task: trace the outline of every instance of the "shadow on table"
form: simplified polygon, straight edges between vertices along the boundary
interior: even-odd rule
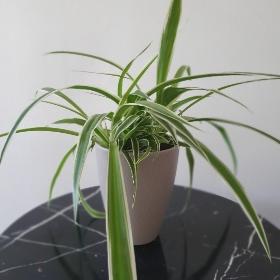
[[[163,252],[162,246],[159,237],[150,243],[145,245],[141,245],[135,246],[135,253],[137,268],[138,280],[152,280],[159,279],[164,280],[168,279],[168,275],[165,258]]]
[[[210,269],[212,268],[216,261],[224,245],[227,238],[230,226],[230,220],[228,220],[226,225],[220,238],[216,246],[211,253],[208,258],[204,265],[197,271],[185,279],[190,280],[196,280],[205,279],[202,277],[206,276]]]

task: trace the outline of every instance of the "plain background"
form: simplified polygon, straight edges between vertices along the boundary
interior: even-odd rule
[[[110,58],[124,65],[152,40],[152,48],[134,65],[133,74],[158,51],[158,44],[169,1],[131,0],[110,1],[106,0],[50,0],[46,1],[30,0],[0,0],[0,79],[1,83],[0,98],[0,131],[8,131],[18,115],[34,98],[36,90],[45,86],[62,87],[77,83],[93,84],[105,87],[113,91],[116,87],[116,79],[93,74],[76,72],[81,70],[105,72],[115,72],[115,70],[100,63],[82,58],[63,56],[43,56],[46,52],[54,50],[73,50],[93,53]],[[182,64],[191,64],[194,73],[201,73],[237,70],[280,73],[280,2],[276,0],[211,0],[185,0],[182,18],[171,74]],[[47,200],[49,182],[59,160],[74,141],[74,137],[43,133],[17,134],[0,169],[0,183],[1,205],[0,231],[4,230],[7,226],[24,213]],[[238,175],[259,212],[280,227],[280,192],[279,179],[280,149],[276,144],[260,136],[240,128],[227,127],[236,148],[239,160],[239,168]],[[280,138],[279,123],[280,82],[273,81],[239,87],[226,92],[249,106],[250,112],[220,97],[214,97],[195,107],[189,114],[196,116],[213,116],[235,119],[258,127]],[[200,158],[196,158],[195,187],[233,199],[231,191]],[[32,111],[22,123],[23,128],[33,125],[44,125],[69,115],[46,104],[42,104]],[[95,97],[73,91],[70,95],[91,113],[103,112],[113,108],[110,103],[100,97]],[[230,158],[223,142],[215,131],[207,126],[203,126],[203,131],[199,134],[202,140],[215,150],[222,159],[231,166]],[[82,182],[83,187],[98,184],[94,154],[90,154]],[[73,165],[69,161],[55,191],[56,196],[70,192],[72,179],[71,173]],[[188,181],[187,165],[181,152],[176,183],[186,186]],[[217,79],[190,83],[207,87],[222,85],[233,80]],[[147,89],[154,84],[155,67],[141,84]],[[0,139],[0,147],[4,144]]]

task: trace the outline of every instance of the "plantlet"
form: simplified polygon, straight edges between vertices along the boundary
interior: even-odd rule
[[[189,109],[215,94],[245,107],[241,102],[223,93],[226,89],[249,83],[280,79],[280,75],[248,72],[228,72],[191,75],[190,66],[182,65],[170,80],[169,70],[181,12],[181,0],[172,0],[166,24],[162,36],[159,54],[151,59],[135,77],[129,73],[135,60],[149,48],[147,47],[124,67],[110,60],[96,55],[66,51],[56,51],[49,54],[63,54],[79,56],[89,59],[98,60],[115,68],[118,74],[104,73],[118,78],[115,92],[111,92],[93,85],[73,85],[61,89],[45,88],[41,90],[42,94],[33,101],[20,115],[9,133],[0,134],[0,137],[7,137],[1,152],[0,164],[6,152],[7,147],[15,133],[20,133],[37,131],[61,133],[76,137],[75,144],[68,150],[58,166],[50,185],[49,199],[51,199],[54,187],[65,163],[74,152],[75,160],[73,176],[73,201],[74,215],[76,219],[79,202],[91,216],[97,218],[106,218],[108,258],[110,279],[136,279],[135,261],[128,207],[122,175],[122,167],[120,163],[120,153],[122,152],[127,160],[135,186],[135,194],[137,187],[137,165],[153,152],[177,145],[185,149],[190,171],[190,187],[192,187],[194,164],[194,152],[204,158],[226,182],[235,194],[244,212],[253,226],[269,258],[270,252],[268,241],[262,224],[252,204],[246,194],[243,187],[234,174],[206,145],[193,135],[193,131],[201,122],[205,122],[217,129],[229,149],[235,169],[237,164],[235,153],[228,134],[222,124],[231,124],[252,130],[266,137],[279,144],[280,140],[258,129],[245,124],[229,120],[207,117],[200,118],[189,116]],[[80,181],[88,151],[97,144],[109,150],[108,183],[106,213],[98,211],[91,207],[84,198],[80,188]],[[42,102],[73,112],[73,118],[66,118],[58,120],[50,126],[19,128],[21,122],[29,111]],[[116,105],[115,111],[102,114],[87,114],[68,94],[72,90],[103,96]],[[247,78],[215,89],[190,86],[188,82],[203,79],[216,77],[226,77]],[[156,62],[157,64],[157,84],[146,92],[140,86],[140,80]],[[47,98],[57,95],[64,103],[54,103]],[[80,129],[75,130],[64,128],[59,125],[76,125]]]

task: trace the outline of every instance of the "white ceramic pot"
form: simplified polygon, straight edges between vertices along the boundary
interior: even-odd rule
[[[178,156],[179,151],[178,146],[158,152],[153,152],[139,164],[137,175],[138,185],[135,202],[133,207],[133,194],[135,190],[129,166],[123,154],[121,152],[121,160],[126,191],[128,200],[134,245],[139,245],[146,244],[152,241],[158,236],[161,224],[163,220],[170,198],[171,193],[173,186],[177,168]],[[107,181],[108,159],[108,150],[96,145],[97,160],[99,179],[103,201],[106,206],[107,194]]]

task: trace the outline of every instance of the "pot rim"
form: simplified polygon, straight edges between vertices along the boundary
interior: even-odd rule
[[[173,150],[179,150],[179,145],[175,145],[171,147],[170,148],[159,151],[160,152],[156,151],[150,152],[150,154],[162,153],[169,152]],[[96,147],[101,150],[108,152],[108,148],[105,148],[97,143],[96,143],[95,147]],[[122,153],[122,150],[121,151]]]

